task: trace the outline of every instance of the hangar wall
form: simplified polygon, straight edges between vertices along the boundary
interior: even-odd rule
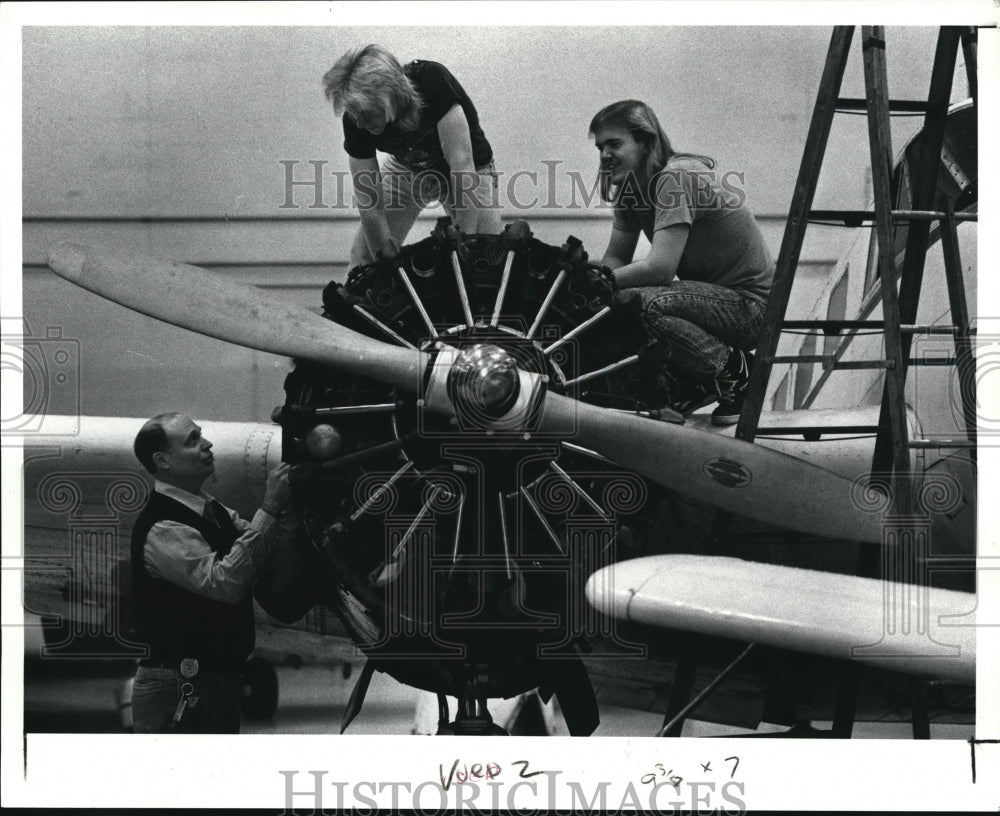
[[[500,170],[504,221],[527,217],[537,237],[554,244],[576,235],[594,257],[603,253],[609,227],[609,210],[574,196],[574,184],[593,185],[597,157],[586,129],[595,110],[619,98],[642,98],[655,107],[676,148],[706,153],[744,174],[748,199],[776,256],[829,36],[829,29],[465,27],[442,28],[250,27],[49,27],[23,30],[23,314],[31,336],[52,340],[56,334],[80,357],[78,383],[47,390],[45,411],[143,417],[168,408],[217,419],[265,421],[282,398],[281,384],[290,364],[283,358],[233,347],[133,314],[56,278],[44,265],[49,247],[61,240],[124,248],[198,264],[318,310],[321,287],[346,271],[347,251],[357,223],[356,212],[337,186],[347,171],[340,125],[323,97],[319,78],[343,50],[356,43],[379,41],[405,61],[416,57],[441,60],[453,70],[476,102]],[[863,116],[835,125],[816,205],[855,208],[865,203],[867,143]],[[890,86],[900,98],[926,94],[935,31],[928,29],[896,29],[889,47]],[[803,253],[803,276],[793,295],[808,301],[810,278],[821,283],[845,241],[838,231],[813,229]],[[844,95],[861,95],[860,48],[845,81]],[[893,133],[897,145],[919,126],[914,119]],[[324,188],[287,182],[313,179],[314,167],[321,168]],[[415,226],[416,239],[432,229],[435,212]]]

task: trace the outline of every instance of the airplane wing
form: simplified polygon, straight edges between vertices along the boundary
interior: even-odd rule
[[[594,573],[587,582],[587,599],[600,612],[622,621],[759,643],[838,659],[855,660],[880,668],[972,684],[975,680],[975,594],[747,561],[735,558],[689,555],[655,555],[612,564]]]

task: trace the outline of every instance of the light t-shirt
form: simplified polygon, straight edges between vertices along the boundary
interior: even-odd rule
[[[655,178],[651,188],[652,204],[640,200],[626,185],[619,193],[614,212],[614,227],[627,232],[643,232],[650,241],[655,231],[677,224],[688,224],[690,230],[676,275],[683,280],[705,282],[727,287],[762,301],[768,298],[774,271],[774,263],[755,218],[745,204],[745,194],[740,177],[733,173],[722,173],[691,156],[675,155]]]

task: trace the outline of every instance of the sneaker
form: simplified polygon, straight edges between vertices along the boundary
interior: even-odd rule
[[[667,406],[685,417],[702,408],[719,400],[718,394],[714,389],[710,390],[701,386],[686,389],[684,394],[679,394],[670,401]]]
[[[739,421],[745,395],[749,382],[753,361],[753,354],[736,349],[737,359],[732,368],[738,369],[734,372],[728,370],[717,378],[720,396],[718,400],[718,405],[711,415],[712,424],[718,426],[727,426],[735,424]]]

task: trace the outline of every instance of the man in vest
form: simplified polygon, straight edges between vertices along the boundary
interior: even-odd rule
[[[135,438],[134,451],[140,462],[155,478],[154,492],[134,525],[131,543],[133,592],[139,640],[148,643],[151,654],[139,663],[133,694],[134,732],[239,733],[242,685],[239,678],[255,640],[251,586],[257,573],[270,554],[277,532],[276,519],[290,499],[287,463],[275,468],[268,476],[263,504],[249,523],[201,491],[204,481],[214,473],[212,446],[190,416],[166,412],[147,421]]]

